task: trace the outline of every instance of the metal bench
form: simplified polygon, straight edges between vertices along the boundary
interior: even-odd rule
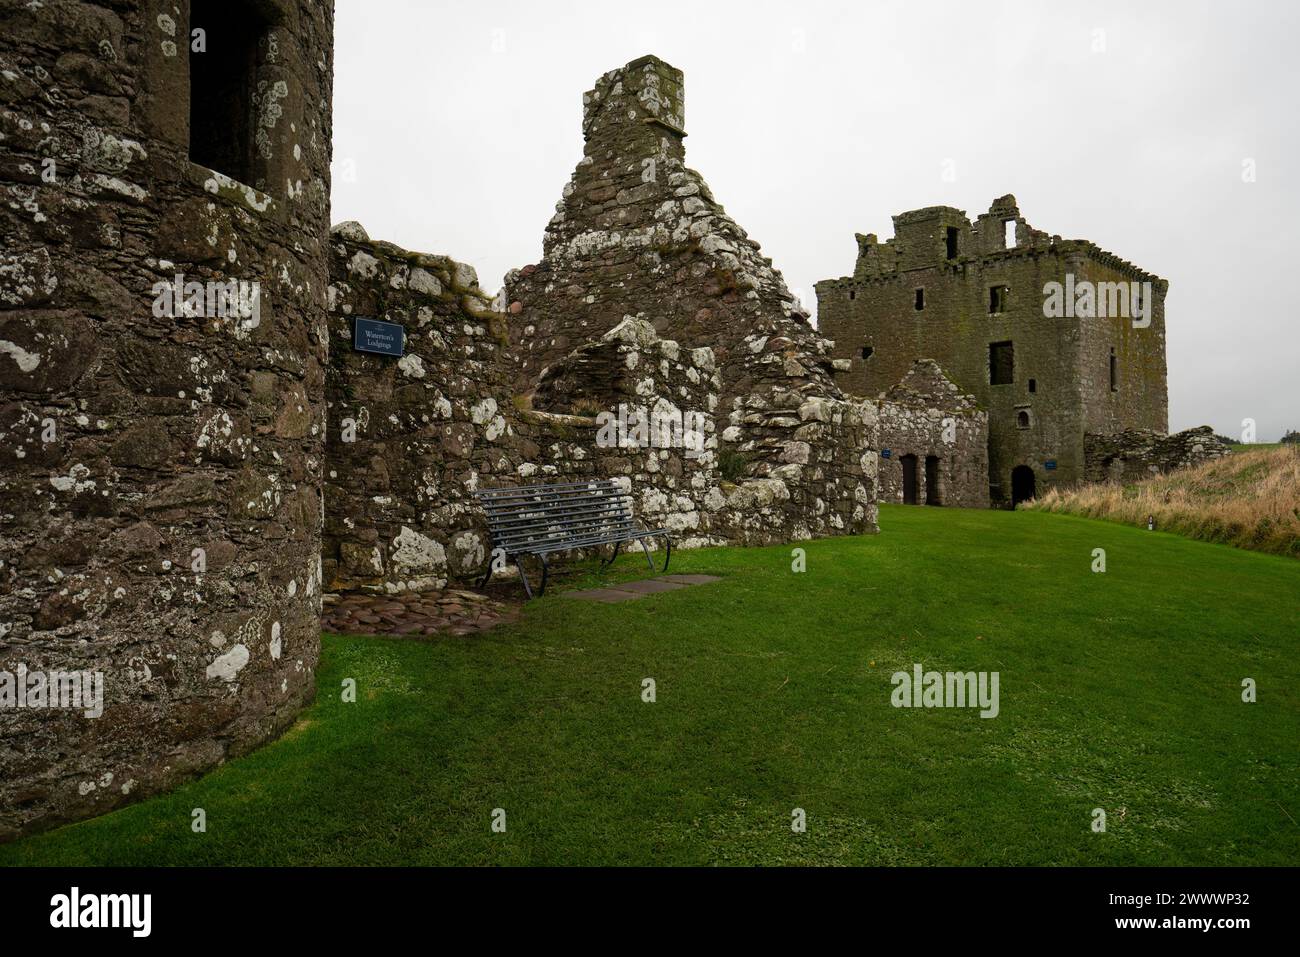
[[[528,599],[535,597],[523,566],[524,556],[536,556],[542,564],[542,579],[538,595],[544,594],[549,574],[548,556],[555,552],[614,544],[610,558],[602,560],[602,570],[614,561],[623,543],[639,542],[652,571],[654,566],[647,540],[661,536],[666,544],[664,571],[668,568],[672,547],[667,529],[640,529],[632,511],[632,496],[612,480],[593,480],[588,482],[568,483],[479,490],[475,493],[486,514],[493,547],[487,570],[479,584],[483,589],[492,576],[498,550],[517,565]]]

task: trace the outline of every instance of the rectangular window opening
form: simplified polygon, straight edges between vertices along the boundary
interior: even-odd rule
[[[946,232],[946,257],[951,260],[957,258],[959,251],[959,230],[955,227],[947,227]]]
[[[1110,389],[1113,393],[1118,391],[1118,360],[1113,348],[1109,357],[1109,371]]]
[[[991,286],[989,292],[989,314],[996,314],[1004,313],[1007,309],[1009,298],[1009,287],[1005,285]]]
[[[1016,245],[1016,221],[1013,219],[1004,221],[1004,244],[1006,249],[1013,249]]]
[[[252,3],[235,0],[193,0],[191,7],[189,42],[190,89],[189,110],[190,131],[189,160],[251,186],[257,179],[254,166],[256,154],[253,94],[256,89],[261,41],[271,26]]]
[[[1014,350],[1012,341],[992,342],[989,347],[989,357],[990,385],[1005,385],[1014,383]]]
[[[918,311],[923,310],[925,305],[923,288],[916,288],[914,296],[914,309]]]

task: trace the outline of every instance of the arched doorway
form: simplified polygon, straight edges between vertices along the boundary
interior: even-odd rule
[[[1036,493],[1036,481],[1033,469],[1026,465],[1021,465],[1014,468],[1011,473],[1012,495],[1012,501],[1013,507],[1020,503],[1034,498]]]
[[[917,456],[913,454],[906,454],[900,458],[903,480],[903,503],[915,505],[918,501],[918,463]]]

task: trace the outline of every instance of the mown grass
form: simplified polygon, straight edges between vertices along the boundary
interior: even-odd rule
[[[1021,507],[1145,526],[1150,515],[1154,517],[1158,528],[1199,540],[1300,558],[1300,446],[1290,445],[1252,447],[1193,468],[1173,472],[1132,484],[1107,483],[1083,486],[1070,492],[1054,490]]]
[[[286,737],[171,794],[0,849],[0,864],[1056,864],[1295,864],[1300,849],[1300,668],[1294,648],[1300,625],[1300,563],[1096,521],[1038,512],[971,511],[882,507],[881,535],[805,542],[807,571],[794,574],[790,547],[680,552],[674,570],[723,574],[725,581],[616,605],[588,604],[553,594],[530,605],[521,623],[477,638],[418,642],[326,636],[316,702]],[[986,720],[972,710],[892,708],[890,675],[916,662],[928,669],[1000,672],[1000,715]],[[635,556],[615,565],[613,577],[642,577]],[[207,833],[191,832],[191,810],[206,809]],[[339,700],[346,678],[359,682],[356,704]],[[790,830],[793,808],[807,811],[807,833]],[[1242,703],[1242,679],[1257,682],[1258,702]],[[1091,831],[1095,807],[1109,814],[1105,834]],[[506,833],[490,830],[494,808],[506,809]],[[656,679],[657,701],[642,702],[642,681]],[[1097,547],[1106,551],[1106,573],[1091,572]]]

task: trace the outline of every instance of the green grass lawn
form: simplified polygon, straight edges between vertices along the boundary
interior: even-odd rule
[[[530,604],[521,623],[483,636],[422,642],[326,636],[316,703],[285,738],[164,797],[0,849],[0,864],[1294,864],[1300,861],[1300,562],[1050,513],[884,507],[881,535],[805,542],[807,571],[791,572],[791,547],[679,552],[673,571],[723,574],[725,581],[618,605],[589,604],[554,595]],[[893,708],[890,675],[920,662],[927,670],[1000,672],[1000,715],[984,720],[974,710]],[[644,560],[623,559],[613,578],[643,577]],[[208,833],[191,833],[191,808],[206,809]],[[359,683],[356,704],[339,700],[345,677]],[[1092,549],[1106,549],[1107,573],[1091,573]],[[1241,681],[1257,681],[1258,703],[1241,702]],[[807,811],[807,832],[790,830],[795,807]],[[494,808],[506,809],[506,833],[489,828]],[[1097,807],[1109,814],[1106,833],[1090,830]],[[646,676],[657,682],[657,702],[641,701]]]

